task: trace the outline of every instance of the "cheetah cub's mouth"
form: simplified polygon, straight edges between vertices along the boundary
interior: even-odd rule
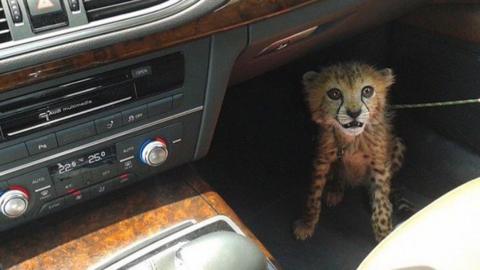
[[[351,122],[346,124],[342,124],[342,127],[347,129],[350,128],[359,128],[363,127],[363,123],[357,121],[353,121]]]
[[[344,133],[351,136],[356,136],[360,134],[364,131],[365,125],[364,123],[354,120],[350,122],[345,124],[339,123],[341,125],[339,125],[343,133]]]

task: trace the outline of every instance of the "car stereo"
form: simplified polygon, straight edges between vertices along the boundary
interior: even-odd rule
[[[177,165],[193,160],[203,109],[208,61],[208,40],[201,40],[190,46],[174,49],[96,70],[79,74],[27,89],[18,89],[5,94],[0,104],[0,230],[5,230],[29,220],[34,219],[101,195]]]

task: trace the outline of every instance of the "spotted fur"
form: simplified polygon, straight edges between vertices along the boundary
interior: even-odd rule
[[[378,70],[368,65],[354,62],[338,64],[325,68],[319,73],[311,71],[306,73],[303,78],[303,82],[306,92],[306,97],[313,121],[317,124],[320,130],[317,140],[316,155],[313,165],[313,176],[303,215],[294,224],[294,234],[297,239],[303,240],[312,236],[320,216],[322,196],[325,190],[324,199],[329,207],[340,203],[343,197],[343,190],[346,185],[356,186],[363,185],[369,187],[372,210],[371,222],[376,240],[379,241],[392,231],[392,205],[389,198],[391,176],[400,168],[403,161],[404,146],[400,139],[392,133],[391,117],[387,111],[387,93],[394,80],[394,76],[390,69]],[[342,97],[337,99],[339,92],[332,93],[332,88],[340,91]],[[367,92],[368,87],[373,89],[373,94]]]

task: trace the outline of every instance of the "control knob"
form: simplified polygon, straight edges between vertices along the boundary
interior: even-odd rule
[[[9,218],[17,218],[23,215],[27,211],[29,202],[29,197],[27,193],[21,189],[14,188],[7,191],[0,196],[0,213]]]
[[[148,165],[153,167],[158,166],[162,164],[167,160],[168,156],[168,152],[167,145],[163,139],[159,138],[154,138],[156,139],[145,142],[141,148],[140,153],[140,158],[142,162]]]

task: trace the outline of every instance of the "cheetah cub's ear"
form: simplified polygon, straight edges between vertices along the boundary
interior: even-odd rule
[[[385,88],[389,88],[395,81],[395,76],[392,69],[388,68],[386,68],[379,71],[380,75],[383,77],[385,85]]]
[[[303,85],[307,87],[312,83],[319,74],[317,72],[313,71],[309,71],[305,73],[302,78]]]

